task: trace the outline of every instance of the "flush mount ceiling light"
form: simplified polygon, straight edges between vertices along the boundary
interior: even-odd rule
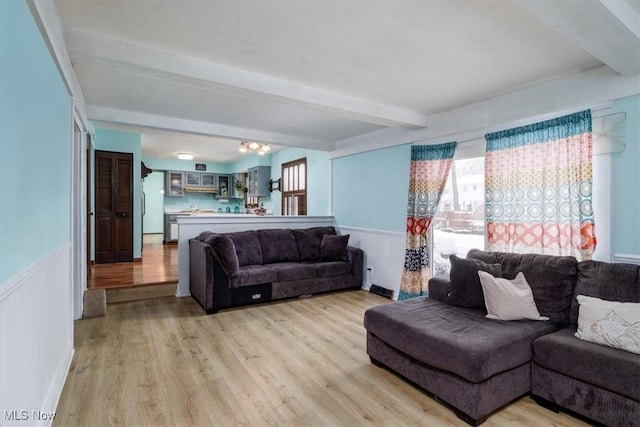
[[[255,142],[241,141],[239,151],[243,153],[250,152],[257,152],[257,154],[262,155],[266,154],[272,148],[267,144],[262,144]]]
[[[193,160],[194,156],[192,154],[186,153],[178,153],[177,157],[181,160]]]

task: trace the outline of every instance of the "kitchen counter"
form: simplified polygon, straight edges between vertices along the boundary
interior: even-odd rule
[[[273,215],[259,216],[255,214],[209,213],[205,212],[192,215],[184,215],[180,214],[177,218],[178,234],[178,264],[179,282],[176,296],[189,296],[189,239],[197,236],[204,231],[209,231],[221,233],[261,229],[292,228],[307,228],[334,225],[334,216],[289,216]]]

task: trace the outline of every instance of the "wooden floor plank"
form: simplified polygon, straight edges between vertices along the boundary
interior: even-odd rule
[[[366,334],[362,322],[364,311],[369,307],[390,301],[364,291],[348,291],[227,310],[207,316],[192,298],[166,297],[108,305],[107,317],[75,321],[75,356],[57,410],[54,426],[208,426],[212,425],[379,426],[465,426],[451,410],[403,379],[371,364],[365,350]],[[491,415],[486,423],[487,427],[526,426],[581,426],[588,425],[566,414],[556,414],[535,404],[528,396]]]

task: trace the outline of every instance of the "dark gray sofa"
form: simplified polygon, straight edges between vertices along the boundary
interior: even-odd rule
[[[189,241],[190,292],[208,313],[213,313],[222,308],[344,289],[361,289],[363,276],[363,251],[358,248],[347,246],[348,236],[337,236],[334,227],[316,227],[307,229],[270,229],[225,233],[204,232]]]
[[[473,425],[481,424],[490,413],[519,397],[533,391],[540,401],[545,399],[601,422],[619,425],[630,424],[638,412],[638,390],[624,383],[607,387],[603,385],[618,381],[612,377],[607,381],[590,381],[587,375],[572,375],[563,367],[579,359],[588,365],[595,352],[604,351],[609,355],[608,363],[618,365],[609,371],[615,374],[628,373],[638,385],[640,369],[640,356],[630,353],[585,342],[577,343],[586,353],[573,353],[569,346],[556,346],[555,342],[578,341],[567,328],[577,317],[576,293],[608,296],[611,300],[638,301],[639,267],[626,265],[628,269],[635,270],[635,280],[627,279],[616,287],[633,290],[602,294],[592,290],[592,280],[586,280],[584,273],[591,263],[577,263],[575,258],[528,254],[512,254],[471,250],[467,256],[469,281],[478,273],[470,265],[486,263],[484,270],[498,268],[503,278],[513,279],[519,271],[525,274],[540,314],[549,317],[550,321],[499,321],[487,319],[484,307],[478,305],[477,292],[482,296],[482,289],[469,288],[468,295],[457,295],[449,277],[436,277],[429,281],[430,298],[420,298],[373,307],[365,312],[364,323],[367,333],[367,351],[373,363],[398,373],[450,405],[460,418]],[[582,379],[583,389],[564,400],[576,379]],[[609,403],[619,410],[617,418],[600,415],[610,412]],[[564,371],[565,382],[549,383]],[[616,276],[609,275],[609,282],[616,281]],[[608,377],[601,373],[595,378]],[[537,374],[545,374],[537,380]]]
[[[531,394],[538,403],[555,410],[565,408],[607,425],[616,426],[640,425],[640,355],[585,341],[575,337],[578,318],[578,304],[575,298],[571,301],[570,326],[559,331],[539,338],[533,344],[533,356]],[[578,264],[577,281],[574,295],[586,295],[610,301],[631,302],[640,302],[640,266],[627,264],[586,261]]]

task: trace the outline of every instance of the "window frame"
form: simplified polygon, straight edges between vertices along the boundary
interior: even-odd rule
[[[284,216],[306,216],[308,211],[307,207],[308,193],[308,176],[307,157],[297,159],[281,164],[281,179],[280,183],[281,199],[281,214]],[[296,204],[295,208],[288,206],[289,200],[296,200]],[[289,190],[292,182],[297,184],[293,190]],[[300,165],[304,165],[304,176],[302,176]],[[294,177],[296,169],[298,171],[297,176]],[[291,212],[295,209],[295,213]]]

